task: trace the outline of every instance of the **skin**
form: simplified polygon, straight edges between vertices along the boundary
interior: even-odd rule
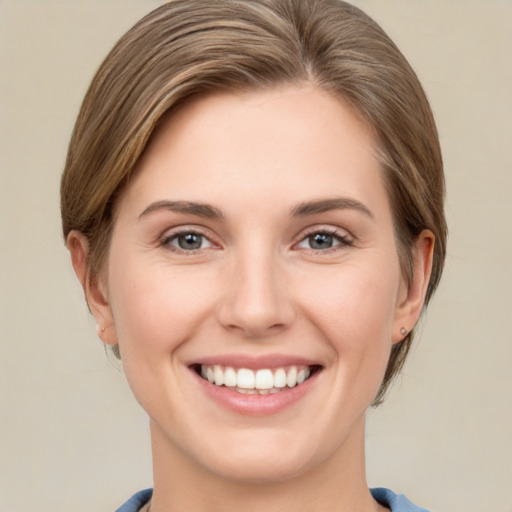
[[[155,484],[151,512],[175,510],[207,511],[258,510],[384,511],[371,497],[366,483],[364,459],[365,412],[378,391],[393,343],[402,340],[401,328],[411,329],[419,317],[430,272],[434,239],[429,231],[420,234],[414,252],[414,275],[408,288],[400,272],[391,213],[370,128],[343,102],[314,87],[306,85],[245,94],[211,94],[188,103],[159,127],[116,207],[115,224],[109,253],[101,277],[89,279],[87,269],[87,242],[80,233],[72,232],[67,243],[104,343],[120,345],[126,377],[138,401],[150,416]],[[322,367],[304,395],[292,405],[274,414],[254,416],[232,411],[210,399],[189,367],[191,362],[226,354],[256,356],[277,354],[310,359]],[[209,204],[218,216],[203,216],[200,211],[177,211],[161,201]],[[203,236],[199,250],[181,249],[177,232],[195,232]],[[313,234],[323,233],[324,245],[314,245]],[[316,212],[302,206],[323,200]]]

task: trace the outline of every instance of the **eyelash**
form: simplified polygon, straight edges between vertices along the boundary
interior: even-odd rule
[[[204,241],[208,241],[211,246],[216,245],[205,234],[197,230],[191,229],[185,229],[173,233],[169,235],[165,235],[160,241],[160,245],[166,248],[171,251],[182,254],[188,255],[192,255],[196,254],[200,251],[206,249],[203,247],[199,247],[198,249],[190,250],[184,249],[177,246],[170,244],[174,241],[178,242],[179,238],[189,235],[200,237],[202,240],[201,246]]]
[[[300,244],[305,242],[312,237],[316,235],[322,235],[331,237],[338,243],[325,249],[304,248],[316,254],[323,254],[330,253],[345,247],[353,247],[354,241],[350,236],[342,235],[334,229],[314,229],[304,234],[298,242],[293,245],[293,248],[299,247]],[[213,248],[216,244],[209,239],[205,234],[197,230],[191,229],[185,229],[162,237],[160,241],[160,245],[174,252],[186,255],[192,255],[196,254],[200,251],[205,249],[205,247],[201,247],[191,250],[184,249],[171,244],[173,241],[177,242],[179,238],[189,235],[200,237],[202,239],[201,246],[205,240],[211,245],[206,248]]]
[[[296,247],[300,244],[306,241],[312,237],[316,235],[322,235],[332,237],[337,243],[334,245],[325,249],[306,248],[314,254],[324,254],[333,252],[338,250],[342,248],[351,247],[354,245],[354,241],[351,237],[344,234],[340,234],[336,229],[320,229],[316,228],[311,230],[301,237],[300,241],[293,246]]]

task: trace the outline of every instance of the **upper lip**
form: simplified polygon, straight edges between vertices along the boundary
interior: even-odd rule
[[[291,366],[321,366],[318,361],[303,357],[280,354],[271,354],[255,356],[243,354],[223,354],[225,355],[208,356],[198,359],[190,361],[186,366],[201,365],[213,365],[226,366],[238,368],[256,369],[267,368],[271,369],[275,368]]]

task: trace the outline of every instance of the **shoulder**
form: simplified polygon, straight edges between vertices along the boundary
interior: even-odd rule
[[[391,512],[428,512],[427,510],[416,506],[412,503],[402,494],[396,494],[390,490],[385,488],[375,488],[370,490],[372,495],[379,503],[390,508]],[[133,496],[119,508],[114,512],[137,512],[148,502],[152,495],[152,489],[147,489],[137,493]]]
[[[137,512],[148,502],[152,495],[153,489],[146,489],[135,494],[131,498],[114,512]]]
[[[396,494],[390,490],[385,488],[373,488],[375,489],[370,489],[370,491],[375,500],[381,504],[390,508],[391,512],[429,512],[428,510],[419,507],[415,505],[402,494]]]

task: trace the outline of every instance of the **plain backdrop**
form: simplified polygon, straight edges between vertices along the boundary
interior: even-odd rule
[[[131,494],[151,484],[151,465],[147,419],[129,392],[121,369],[107,356],[95,332],[61,238],[58,188],[69,136],[83,95],[96,67],[119,36],[159,2],[152,0],[0,0],[0,511],[13,512],[111,512]],[[445,277],[423,323],[422,334],[401,377],[382,407],[370,412],[367,432],[369,485],[383,485],[404,493],[423,506],[438,512],[512,512],[512,2],[487,0],[362,0],[355,2],[381,23],[415,67],[428,93],[437,120],[444,152],[448,193],[447,204],[450,237]]]

